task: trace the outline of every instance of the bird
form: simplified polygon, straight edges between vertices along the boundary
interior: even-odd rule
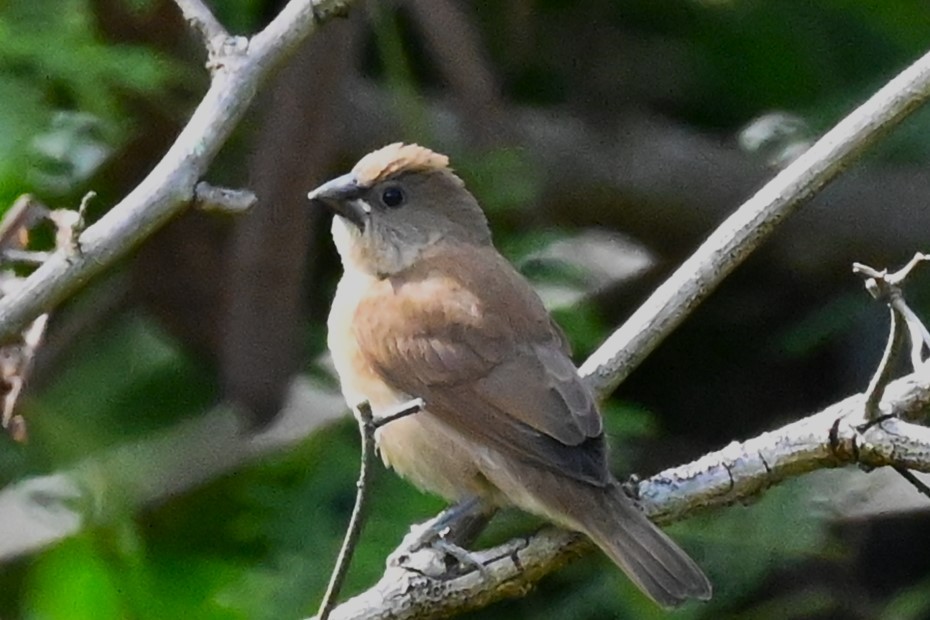
[[[528,281],[496,250],[485,213],[450,165],[448,157],[419,145],[397,142],[363,156],[349,173],[336,177],[308,193],[309,200],[334,212],[331,231],[343,268],[327,322],[328,345],[346,403],[353,408],[367,402],[376,418],[415,398],[423,399],[423,410],[379,427],[374,438],[384,464],[423,490],[456,502],[492,507],[516,507],[589,537],[641,590],[661,606],[674,607],[690,599],[709,600],[713,591],[709,580],[690,556],[648,519],[608,470],[608,445],[596,400],[577,372],[565,337]]]

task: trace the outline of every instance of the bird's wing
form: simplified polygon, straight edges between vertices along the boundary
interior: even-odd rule
[[[352,326],[361,351],[371,367],[396,389],[425,399],[429,412],[464,434],[531,463],[592,484],[603,485],[609,482],[601,417],[591,395],[578,376],[565,347],[563,337],[528,284],[491,248],[462,248],[426,259],[405,274],[381,281],[359,305]]]

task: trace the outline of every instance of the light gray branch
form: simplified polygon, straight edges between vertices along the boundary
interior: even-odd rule
[[[781,222],[856,159],[859,154],[912,112],[930,96],[930,52],[898,75],[829,131],[804,153],[778,174],[716,229],[714,233],[642,305],[639,309],[593,353],[579,370],[602,397],[615,389],[723,280],[737,266],[772,233]]]
[[[243,115],[258,89],[272,70],[328,17],[344,13],[351,0],[291,0],[273,21],[244,45],[229,46],[224,56],[212,59],[214,71],[210,87],[188,123],[168,151],[146,178],[128,195],[81,235],[79,253],[57,252],[25,281],[21,289],[0,299],[0,341],[10,338],[38,315],[51,309],[139,244],[187,206],[193,198],[195,186]],[[200,15],[206,10],[200,2],[181,2],[185,9]]]
[[[820,412],[744,442],[734,442],[691,463],[670,469],[640,482],[635,488],[644,510],[655,522],[668,523],[688,518],[701,511],[746,500],[787,479],[817,470],[859,464],[872,468],[895,465],[930,473],[930,429],[904,421],[924,414],[930,405],[930,369],[890,383],[880,406],[883,413],[901,416],[883,421],[860,434],[856,429],[863,421],[864,395],[854,395]],[[391,565],[376,585],[332,610],[331,620],[396,620],[437,618],[476,609],[502,599],[522,595],[543,576],[567,562],[590,545],[577,534],[548,527],[530,537],[515,539],[475,554],[486,562],[486,576],[474,571],[442,581]],[[430,566],[432,557],[414,558],[409,563]],[[436,552],[426,549],[415,553],[425,556]]]

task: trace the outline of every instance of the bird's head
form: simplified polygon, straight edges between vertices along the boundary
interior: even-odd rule
[[[333,236],[345,266],[379,276],[389,276],[407,268],[428,248],[443,243],[491,244],[491,237],[486,218],[475,199],[448,166],[448,158],[415,144],[394,143],[368,154],[357,163],[351,172],[327,182],[307,194],[310,201],[325,205],[334,212]]]

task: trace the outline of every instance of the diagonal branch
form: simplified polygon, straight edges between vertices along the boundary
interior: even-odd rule
[[[146,178],[128,195],[80,236],[81,254],[55,253],[24,282],[22,288],[0,300],[0,342],[10,338],[41,313],[48,311],[78,290],[89,280],[114,263],[184,209],[193,199],[195,186],[242,117],[260,86],[272,70],[326,19],[343,14],[352,0],[291,0],[271,23],[242,46],[230,46],[226,57],[212,59],[214,71],[209,89],[173,145]],[[201,2],[183,2],[183,6],[204,8]]]
[[[930,97],[930,52],[898,75],[823,136],[807,151],[778,174],[716,229],[689,259],[641,305],[639,309],[592,354],[579,371],[600,396],[606,396],[614,389],[756,248],[771,234],[782,221],[855,160],[859,154],[899,123]]]

